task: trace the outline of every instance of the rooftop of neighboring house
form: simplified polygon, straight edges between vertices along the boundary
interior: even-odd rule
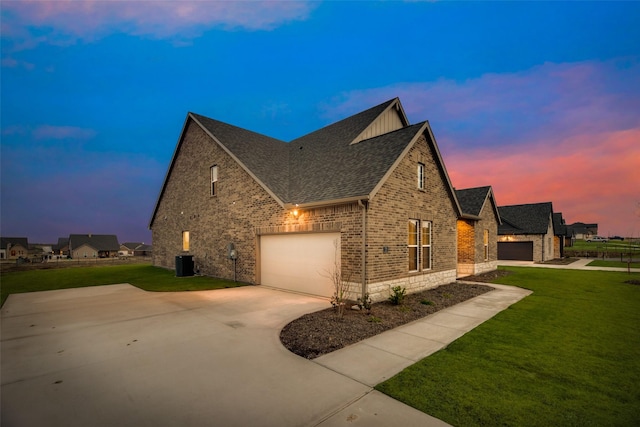
[[[14,246],[18,245],[24,247],[25,249],[29,249],[29,247],[28,238],[24,237],[0,237],[0,247],[3,249],[7,249],[8,245]]]
[[[72,250],[74,250],[84,245],[88,245],[98,251],[118,251],[120,248],[116,235],[79,234],[71,234],[69,238],[69,245]]]
[[[498,234],[502,235],[507,234],[545,234],[547,233],[553,210],[551,202],[542,202],[544,203],[524,204],[498,207],[502,223],[498,228]]]
[[[472,217],[477,217],[481,216],[482,208],[488,200],[490,204],[493,199],[493,205],[499,224],[501,221],[493,195],[493,191],[491,186],[484,186],[480,187],[465,189],[456,189],[455,192],[463,214],[464,215]]]

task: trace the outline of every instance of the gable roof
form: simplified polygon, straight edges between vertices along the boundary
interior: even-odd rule
[[[0,248],[5,249],[6,249],[9,244],[12,246],[20,245],[26,249],[29,249],[28,238],[22,237],[1,237],[0,240]]]
[[[84,234],[71,234],[69,238],[69,247],[71,251],[85,245],[89,246],[98,251],[118,251],[120,248],[116,235],[106,235]]]
[[[569,231],[563,218],[561,212],[553,212],[553,222],[554,234],[558,236],[570,236]]]
[[[501,219],[493,193],[491,186],[483,186],[474,188],[455,190],[457,198],[462,210],[462,216],[471,219],[480,219],[481,212],[487,201],[492,204],[492,208],[498,220],[498,224],[501,224]]]
[[[553,210],[551,202],[543,202],[545,203],[526,204],[497,207],[503,223],[498,227],[498,234],[545,234],[547,233]]]
[[[428,122],[410,126],[398,97],[383,103],[293,140],[289,143],[189,112],[186,120],[150,222],[151,227],[170,174],[184,137],[188,124],[192,121],[198,125],[283,207],[325,205],[371,198],[400,160],[422,134],[426,134],[428,142],[436,154],[436,161],[449,189],[456,208],[460,212],[455,194]]]

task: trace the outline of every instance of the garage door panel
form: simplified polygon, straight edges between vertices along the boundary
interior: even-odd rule
[[[304,234],[293,234],[261,236],[260,249],[261,275],[261,284],[294,291],[329,297],[333,295],[333,284],[329,276],[335,264],[336,259],[340,260],[340,233],[306,233]]]
[[[524,241],[522,242],[498,242],[498,260],[516,260],[533,261],[533,241]]]

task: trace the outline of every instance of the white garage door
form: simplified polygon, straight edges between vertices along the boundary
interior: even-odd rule
[[[329,276],[330,272],[334,267],[336,259],[340,261],[340,233],[306,233],[301,234],[271,235],[261,236],[260,246],[261,276],[261,284],[294,291],[327,297],[331,297],[334,293],[333,284]]]

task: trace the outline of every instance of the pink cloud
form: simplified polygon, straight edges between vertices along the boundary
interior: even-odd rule
[[[499,74],[491,73],[463,81],[444,79],[428,82],[399,83],[384,87],[348,92],[332,100],[330,119],[343,117],[371,105],[399,96],[407,114],[412,121],[430,120],[437,137],[442,134],[454,146],[467,146],[477,144],[501,145],[530,143],[548,135],[559,135],[566,137],[587,131],[598,132],[632,128],[640,124],[640,62],[632,59],[617,59],[605,62],[592,61],[579,63],[545,63],[520,72]]]
[[[640,235],[640,218],[637,214],[637,207],[640,200],[640,161],[640,128],[607,133],[578,135],[562,140],[546,140],[505,153],[484,147],[456,151],[444,159],[454,185],[459,188],[493,185],[497,201],[501,205],[543,202],[553,201],[555,211],[562,212],[568,223],[578,221],[599,223],[601,234],[616,234],[636,237]]]
[[[62,42],[67,43],[75,38],[91,39],[107,34],[118,32],[125,32],[137,35],[146,35],[161,38],[178,36],[182,38],[196,36],[206,29],[217,27],[228,29],[268,30],[290,21],[306,19],[314,5],[308,2],[280,1],[257,2],[245,1],[201,1],[185,0],[163,1],[148,0],[130,1],[108,0],[99,1],[79,0],[39,1],[23,0],[3,3],[3,36],[8,35],[28,39],[23,42],[28,43],[29,37],[25,37],[25,27],[47,28],[52,30],[48,42]]]
[[[412,123],[428,119],[434,132],[454,185],[459,188],[493,185],[499,205],[552,201],[555,210],[563,213],[568,222],[598,222],[602,233],[640,236],[640,218],[637,213],[640,199],[640,64],[637,59],[621,58],[604,62],[594,61],[561,64],[545,63],[516,73],[490,74],[463,81],[442,79],[430,82],[399,83],[389,86],[345,93],[332,101],[329,120],[343,117],[398,95]]]
[[[42,125],[32,131],[32,135],[36,140],[49,139],[65,139],[69,138],[83,140],[91,139],[96,135],[95,131],[91,129],[68,126],[58,126]]]

